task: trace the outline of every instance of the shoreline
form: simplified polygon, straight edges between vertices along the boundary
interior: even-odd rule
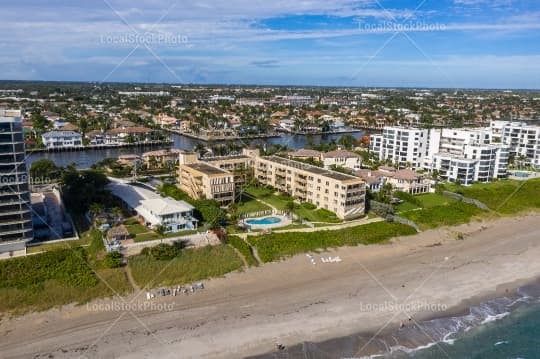
[[[182,353],[182,357],[227,358],[260,355],[273,351],[277,340],[288,348],[304,342],[321,342],[364,333],[378,333],[382,338],[408,319],[406,313],[361,310],[366,306],[389,302],[409,304],[420,303],[446,305],[446,310],[430,311],[421,309],[409,312],[416,322],[461,314],[480,302],[493,299],[526,283],[535,282],[540,274],[540,264],[536,259],[540,254],[540,245],[537,240],[540,230],[537,225],[540,215],[535,213],[519,217],[505,217],[495,220],[427,231],[410,237],[396,238],[389,244],[342,248],[315,255],[318,262],[315,266],[303,255],[204,282],[207,289],[199,294],[183,297],[159,298],[153,303],[173,305],[170,311],[149,310],[135,313],[137,318],[125,313],[101,311],[90,311],[88,306],[70,306],[41,313],[33,313],[0,322],[0,335],[3,339],[0,349],[7,357],[19,358],[48,353],[57,358],[74,356],[83,346],[87,357],[110,357],[141,358],[147,356],[174,357],[174,353]],[[341,256],[344,262],[337,264],[321,264],[319,256]],[[103,299],[89,304],[107,304],[119,299]],[[456,233],[464,233],[465,240],[456,240]],[[126,299],[143,300],[132,295]]]
[[[538,302],[522,304],[503,312],[487,316],[481,321],[470,326],[461,328],[455,331],[450,331],[441,338],[433,339],[424,335],[425,329],[418,329],[415,335],[408,338],[415,345],[401,347],[394,342],[399,338],[402,330],[419,328],[434,321],[450,321],[459,320],[472,315],[471,311],[491,302],[508,299],[518,301],[518,290],[527,286],[534,286],[540,289],[540,275],[531,278],[519,280],[515,282],[499,285],[493,292],[465,299],[459,304],[437,314],[430,314],[420,315],[411,322],[406,322],[405,327],[401,327],[400,323],[393,322],[381,331],[363,331],[340,337],[333,338],[313,343],[310,343],[311,351],[317,351],[325,353],[330,358],[353,358],[364,359],[387,358],[396,353],[413,353],[444,343],[452,343],[471,329],[475,329],[513,314],[518,310],[535,306],[540,306]],[[298,343],[286,349],[287,358],[305,358],[306,343]],[[263,354],[251,355],[246,356],[247,359],[273,359],[278,351],[274,350]],[[352,341],[363,350],[357,352],[344,354],[340,348],[350,346]],[[370,339],[377,337],[376,341]]]

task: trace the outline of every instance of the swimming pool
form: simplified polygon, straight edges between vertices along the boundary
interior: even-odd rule
[[[280,223],[282,221],[280,218],[276,217],[267,217],[263,218],[253,219],[248,219],[244,222],[250,225],[272,225]]]
[[[526,172],[515,172],[512,174],[516,177],[521,178],[526,178],[530,177],[530,173]]]

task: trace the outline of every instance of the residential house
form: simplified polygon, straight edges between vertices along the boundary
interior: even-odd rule
[[[343,150],[336,150],[322,154],[322,160],[325,168],[329,169],[334,166],[346,168],[353,170],[357,170],[361,169],[362,157],[355,153],[349,151]]]
[[[77,148],[82,147],[82,136],[80,133],[73,131],[53,131],[42,134],[42,141],[45,148],[50,149]]]

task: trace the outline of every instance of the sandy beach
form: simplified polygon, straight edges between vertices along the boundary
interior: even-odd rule
[[[155,298],[150,309],[143,292],[128,297],[102,300],[79,306],[68,306],[42,313],[34,313],[15,318],[4,318],[0,324],[0,358],[234,358],[271,352],[277,342],[290,346],[306,341],[317,342],[361,332],[381,334],[404,323],[461,312],[484,299],[501,296],[523,284],[536,280],[540,273],[540,214],[526,215],[427,231],[414,236],[394,239],[391,244],[344,248],[326,253],[314,254],[317,264],[313,265],[305,254],[277,263],[273,263],[205,282],[206,290],[187,296]],[[340,256],[341,263],[322,263],[319,257]],[[359,355],[369,353],[376,340],[367,343]],[[121,310],[127,303],[131,303],[130,310]]]

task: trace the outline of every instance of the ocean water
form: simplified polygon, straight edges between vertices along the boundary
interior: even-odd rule
[[[401,329],[396,329],[372,339],[371,335],[364,333],[334,339],[319,343],[307,342],[253,358],[267,359],[274,358],[310,358],[401,359],[540,359],[540,283],[522,286],[514,293],[509,293],[505,296],[486,301],[470,308],[461,315],[438,318],[408,325]]]
[[[464,334],[458,335],[456,339],[434,345],[429,348],[406,355],[395,355],[394,358],[435,359],[443,358],[460,359],[535,359],[540,358],[540,304],[530,307],[518,309],[501,319],[482,325],[470,330]]]

